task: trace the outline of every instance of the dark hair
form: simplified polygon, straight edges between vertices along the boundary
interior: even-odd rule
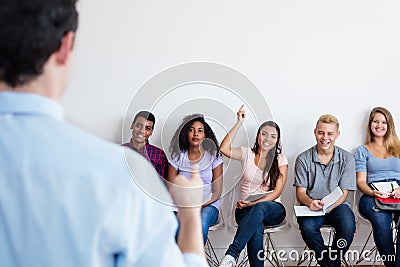
[[[271,121],[267,121],[262,123],[258,129],[255,143],[252,150],[255,154],[258,154],[259,146],[258,142],[258,138],[262,128],[266,126],[270,126],[276,129],[277,133],[278,133],[277,138],[277,142],[274,148],[270,150],[267,154],[266,159],[267,157],[267,163],[263,171],[263,181],[262,185],[267,185],[269,179],[270,181],[270,190],[272,190],[276,187],[276,183],[281,174],[279,169],[278,160],[278,155],[281,154],[282,150],[280,139],[281,135],[280,128],[275,122]]]
[[[33,80],[43,72],[43,67],[52,53],[58,50],[60,47],[62,39],[67,33],[71,31],[75,32],[78,24],[78,14],[75,5],[78,0],[10,0],[8,1],[0,1],[0,81],[3,81],[13,88],[17,86],[25,84]]]
[[[133,125],[136,121],[138,117],[142,117],[149,121],[153,122],[153,127],[155,124],[155,118],[154,114],[150,113],[152,112],[146,111],[139,111],[135,116],[133,121],[132,123]]]
[[[180,151],[187,151],[189,148],[188,134],[190,128],[195,121],[202,123],[204,126],[205,140],[201,143],[204,150],[205,150],[212,154],[219,156],[219,145],[216,137],[212,129],[209,125],[205,120],[203,114],[190,114],[192,115],[185,116],[180,124],[178,128],[175,132],[172,138],[169,149],[172,158],[180,158]],[[206,139],[213,141],[211,142],[207,142]]]

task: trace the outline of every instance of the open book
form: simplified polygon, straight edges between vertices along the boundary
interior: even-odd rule
[[[263,193],[255,194],[249,196],[244,200],[246,201],[253,202],[263,197],[269,193],[273,192],[271,191],[273,190]]]
[[[321,199],[321,200],[324,204],[322,210],[318,211],[314,211],[310,210],[308,206],[294,206],[295,215],[298,217],[303,216],[322,216],[326,214],[331,208],[339,199],[343,194],[343,192],[340,187],[338,187],[328,195]]]
[[[389,193],[393,191],[395,189],[399,187],[399,186],[396,181],[393,181],[389,182],[375,182],[368,185],[374,190],[381,191],[379,192]]]

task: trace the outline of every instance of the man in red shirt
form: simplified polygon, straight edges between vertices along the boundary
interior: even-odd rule
[[[131,125],[132,133],[132,137],[129,143],[122,144],[123,146],[127,146],[140,154],[150,161],[160,176],[164,179],[166,179],[167,169],[167,158],[163,150],[153,145],[149,144],[148,139],[152,134],[154,129],[155,121],[155,116],[151,112],[145,111],[139,111],[135,116],[133,121]]]

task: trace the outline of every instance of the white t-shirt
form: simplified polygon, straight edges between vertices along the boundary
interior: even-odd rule
[[[199,167],[200,175],[204,185],[203,190],[203,203],[205,203],[211,199],[212,193],[212,186],[213,170],[218,166],[223,163],[221,157],[212,154],[207,151],[206,150],[200,161],[197,163]],[[187,151],[181,151],[179,159],[173,157],[170,161],[170,164],[179,172],[177,173],[184,175],[188,180],[190,177],[193,164],[189,160]],[[220,207],[220,201],[218,200],[210,204],[219,209]]]

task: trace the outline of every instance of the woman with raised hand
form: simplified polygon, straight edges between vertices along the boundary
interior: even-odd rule
[[[386,198],[390,196],[396,198],[400,198],[400,188],[395,189],[390,192],[382,192],[372,189],[368,184],[389,181],[394,181],[400,184],[400,142],[396,134],[394,122],[392,115],[386,108],[380,107],[376,107],[370,112],[367,127],[365,144],[356,149],[355,154],[357,185],[359,189],[363,194],[360,199],[359,204],[359,210],[362,216],[368,219],[372,225],[374,240],[380,255],[387,267],[395,266],[399,266],[400,258],[400,242],[399,235],[397,235],[397,254],[395,251],[391,227],[392,220],[398,221],[399,217],[400,211],[385,211],[377,209],[374,200],[375,197]]]
[[[183,118],[182,122],[173,136],[170,146],[171,158],[168,169],[168,178],[171,183],[174,183],[173,178],[178,174],[182,174],[189,179],[191,175],[192,166],[196,163],[199,167],[200,176],[204,184],[203,193],[203,202],[201,212],[203,239],[204,245],[207,240],[209,227],[217,223],[220,205],[219,199],[222,192],[223,163],[220,154],[219,144],[212,129],[205,120],[203,114],[192,114]]]
[[[236,205],[235,216],[238,227],[233,241],[226,252],[220,266],[235,266],[238,256],[247,244],[247,249],[250,266],[264,266],[264,255],[263,244],[264,226],[269,226],[279,224],[284,220],[286,213],[284,206],[280,203],[280,197],[287,178],[288,162],[286,157],[281,154],[280,129],[278,125],[272,121],[267,121],[261,124],[257,132],[255,143],[253,148],[247,147],[232,147],[233,142],[239,129],[245,120],[246,115],[242,105],[237,114],[237,121],[222,141],[220,149],[222,154],[232,159],[241,161],[242,171],[242,175],[240,181],[240,195]],[[266,193],[263,197],[251,202],[246,200],[249,196],[261,193]]]

